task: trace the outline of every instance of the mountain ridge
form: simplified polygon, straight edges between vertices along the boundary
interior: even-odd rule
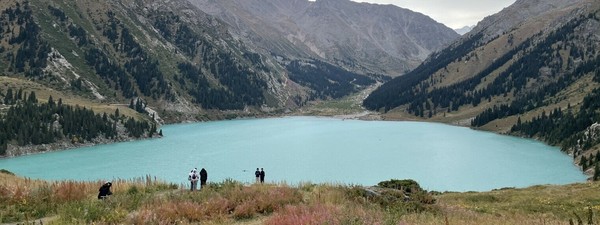
[[[268,51],[283,55],[288,50],[294,57],[316,57],[322,60],[364,73],[382,73],[388,75],[398,75],[411,68],[421,61],[432,51],[440,48],[450,40],[459,37],[454,31],[424,15],[394,6],[351,2],[347,0],[311,2],[304,0],[254,1],[229,1],[189,0],[207,13],[222,19],[235,28],[231,31],[243,39],[245,33],[249,36],[246,42]],[[252,40],[251,33],[259,36],[265,40]],[[362,66],[366,65],[367,68],[356,67],[357,61]],[[280,46],[295,46],[300,46],[287,49]],[[415,36],[415,32],[423,33]],[[284,41],[277,38],[284,37]]]

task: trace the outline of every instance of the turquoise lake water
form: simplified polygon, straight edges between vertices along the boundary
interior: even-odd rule
[[[105,145],[32,155],[0,160],[0,168],[7,169],[21,176],[51,180],[65,179],[84,180],[112,180],[116,178],[135,178],[149,174],[170,182],[187,183],[187,175],[193,167],[205,167],[209,175],[209,181],[221,181],[228,178],[250,183],[254,181],[254,172],[258,166],[265,169],[267,183],[284,181],[292,185],[301,182],[374,185],[381,181],[391,179],[415,179],[426,189],[441,191],[483,191],[505,187],[524,187],[539,184],[564,184],[585,181],[586,177],[574,166],[570,157],[555,148],[536,141],[472,130],[468,128],[432,123],[343,120],[331,118],[303,117],[279,118],[224,121],[163,126],[164,138]]]

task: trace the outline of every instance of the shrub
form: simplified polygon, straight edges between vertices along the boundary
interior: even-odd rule
[[[386,188],[390,188],[395,189],[402,190],[408,193],[417,192],[422,190],[422,189],[419,184],[415,181],[410,179],[401,180],[391,179],[392,180],[379,182],[377,186],[379,187]]]
[[[5,174],[6,174],[14,176],[15,174],[5,169],[0,169],[0,173]]]

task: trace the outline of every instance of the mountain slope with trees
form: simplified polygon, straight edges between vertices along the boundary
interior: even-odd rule
[[[321,95],[316,93],[324,93],[316,83],[319,79],[304,79],[302,84],[297,84],[298,79],[290,79],[287,63],[299,59],[263,51],[257,51],[231,34],[228,25],[216,18],[206,14],[185,0],[168,1],[148,0],[115,0],[96,2],[83,1],[70,4],[55,0],[30,1],[22,0],[10,0],[0,7],[2,29],[0,33],[0,75],[33,80],[55,89],[84,96],[97,101],[126,103],[135,98],[142,98],[150,106],[165,112],[167,121],[178,121],[231,111],[261,113],[279,109],[298,107],[310,99],[340,98],[329,94],[355,92],[364,88],[359,84],[350,83],[355,77],[374,83],[378,76],[355,73],[330,63],[311,58],[300,59],[306,63],[318,63],[335,69],[316,71],[307,75],[329,77],[348,76],[337,86],[328,87],[331,91]],[[336,90],[338,86],[344,90]]]
[[[0,6],[0,76],[5,80],[39,84],[44,91],[48,90],[63,97],[75,97],[82,108],[97,104],[114,105],[126,105],[131,102],[135,103],[133,107],[146,120],[174,122],[190,120],[202,120],[230,118],[240,115],[248,116],[277,112],[290,108],[296,108],[311,100],[340,98],[359,91],[383,77],[355,73],[330,63],[308,58],[299,60],[256,51],[230,34],[227,24],[203,12],[185,0],[166,1],[144,0],[75,1],[69,2],[54,0],[29,1],[25,0],[6,0]],[[9,90],[15,87],[14,83],[0,84],[0,116],[22,107],[14,104]],[[58,134],[45,134],[45,140],[25,140],[18,137],[4,137],[0,143],[6,148],[7,144],[41,145],[58,139]],[[84,134],[97,127],[89,127],[63,136],[77,135],[92,139],[97,136]],[[316,70],[299,69],[288,65],[292,62],[300,62],[304,65],[319,65]],[[22,86],[23,92],[38,91],[32,86]],[[26,107],[49,107],[41,103]],[[112,137],[111,130],[102,133],[107,137]],[[156,125],[147,124],[146,131]],[[46,121],[40,127],[44,128],[50,122]],[[27,135],[33,134],[30,128]],[[128,126],[124,120],[122,126]],[[37,118],[43,115],[31,116]]]
[[[585,171],[592,173],[599,162],[597,123],[600,118],[597,108],[600,84],[600,4],[594,1],[571,1],[555,0],[532,4],[526,1],[520,1],[482,22],[471,32],[449,47],[434,54],[416,69],[383,85],[363,102],[367,108],[384,112],[388,118],[413,118],[462,124],[483,129],[540,139],[554,145],[561,146],[562,150],[572,155]],[[502,27],[502,33],[490,33]],[[530,16],[523,16],[522,12],[531,12]],[[512,20],[502,17],[513,15]]]

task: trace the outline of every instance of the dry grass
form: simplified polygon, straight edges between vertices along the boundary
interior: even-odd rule
[[[50,182],[20,178],[0,172],[0,223],[26,221],[52,216],[57,218],[50,224],[279,224],[457,224],[567,224],[571,218],[576,224],[578,217],[587,224],[590,214],[592,223],[599,224],[600,202],[600,183],[589,183],[558,186],[538,186],[522,189],[508,189],[477,193],[444,193],[436,196],[437,203],[430,205],[419,205],[414,202],[387,201],[391,196],[376,198],[364,194],[364,188],[355,186],[302,184],[297,187],[271,184],[261,185],[247,185],[229,180],[219,183],[212,183],[203,191],[191,192],[155,180],[149,177],[126,181],[115,181],[113,189],[114,195],[104,201],[96,200],[97,189],[103,182],[56,181]]]
[[[73,209],[72,205],[84,205],[93,203],[97,201],[96,197],[100,186],[105,182],[101,181],[89,182],[77,181],[58,181],[50,182],[25,178],[21,178],[5,173],[0,173],[0,222],[28,221],[66,212],[73,216],[73,211],[79,210],[83,214],[83,208]],[[150,177],[131,180],[119,180],[113,181],[114,185],[112,189],[113,193],[127,193],[134,190],[151,193],[157,190],[164,190],[174,187],[171,185],[164,184]],[[96,207],[88,207],[88,209],[93,209]],[[126,209],[119,210],[126,212]]]

